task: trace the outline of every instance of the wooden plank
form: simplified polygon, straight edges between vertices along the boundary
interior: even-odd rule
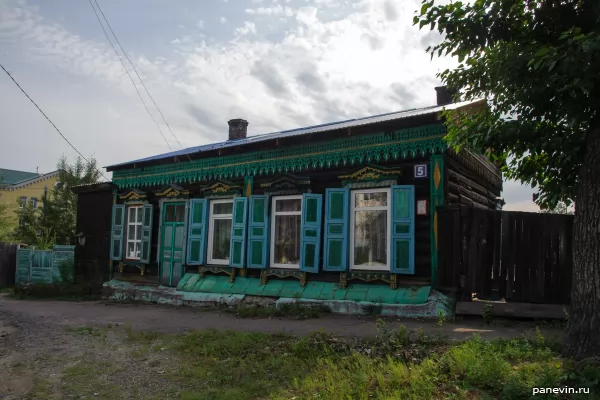
[[[573,225],[574,219],[570,216],[566,216],[563,220],[563,237],[561,249],[561,271],[562,275],[561,282],[562,282],[561,289],[561,303],[566,304],[570,304],[572,284],[573,258]]]
[[[535,278],[532,284],[532,288],[531,289],[537,302],[542,302],[545,297],[545,273],[546,275],[545,265],[542,261],[542,237],[543,229],[540,224],[540,221],[544,218],[536,218],[534,223],[531,228],[530,257],[530,264],[535,274]]]
[[[503,294],[506,301],[512,300],[514,296],[514,259],[512,251],[513,242],[515,240],[514,223],[513,213],[506,212],[503,217],[503,223],[502,227],[503,231],[502,254],[502,265],[506,267],[507,280],[506,283],[506,292]]]
[[[565,311],[569,309],[569,305],[549,304],[539,304],[520,302],[506,303],[475,301],[471,302],[458,301],[456,305],[456,315],[478,315],[482,316],[486,305],[491,305],[491,315],[499,317],[533,318],[546,319],[564,319],[565,315]]]
[[[493,257],[495,288],[500,297],[503,298],[505,292],[506,282],[506,274],[504,270],[501,266],[501,253],[502,249],[501,245],[502,241],[502,211],[493,211]]]

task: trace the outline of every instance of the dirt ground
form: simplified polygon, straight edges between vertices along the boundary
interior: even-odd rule
[[[131,358],[132,346],[127,344],[125,331],[153,331],[163,333],[174,333],[194,329],[211,329],[274,333],[285,332],[301,336],[322,329],[341,336],[371,336],[377,334],[375,318],[359,318],[328,316],[310,320],[268,319],[241,319],[232,314],[181,307],[100,302],[78,302],[16,300],[0,294],[0,398],[9,400],[18,399],[54,399],[65,398],[61,391],[65,374],[72,374],[69,385],[82,385],[76,393],[89,393],[78,398],[155,398],[141,396],[145,393],[171,398],[160,390],[160,379],[148,379],[149,374],[153,376],[160,375],[168,360],[155,355],[140,359]],[[439,324],[435,321],[411,320],[389,321],[387,327],[393,328],[403,324],[408,329],[445,334],[455,340],[465,339],[476,333],[485,338],[506,338],[536,334],[536,325],[530,322],[484,325],[480,319],[460,320]],[[133,397],[122,397],[115,393],[94,393],[93,376],[86,376],[86,365],[93,365],[97,368],[102,366],[113,371],[114,387],[119,388],[123,382],[140,388],[141,392]],[[561,336],[561,329],[547,326],[540,329],[546,338]],[[104,330],[94,331],[93,327]]]

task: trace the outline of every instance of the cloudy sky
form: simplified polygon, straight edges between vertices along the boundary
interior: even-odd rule
[[[0,0],[0,61],[76,147],[86,156],[93,156],[103,166],[188,147],[227,139],[227,119],[240,117],[249,120],[249,135],[263,133],[435,104],[436,73],[455,64],[451,59],[431,60],[423,49],[441,39],[435,32],[421,31],[412,26],[412,18],[421,0],[128,0],[96,0],[159,107],[175,136],[168,129],[142,87],[138,87],[152,114],[162,129],[162,134],[145,108],[119,59],[108,42],[88,0]],[[0,168],[50,172],[62,154],[73,160],[76,155],[4,73],[0,70]],[[513,182],[506,182],[504,194],[508,209],[535,210],[530,189]]]

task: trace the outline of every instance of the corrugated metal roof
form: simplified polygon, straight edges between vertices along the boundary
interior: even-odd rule
[[[15,170],[5,169],[0,168],[0,180],[3,185],[13,185],[40,176],[40,174],[36,173]]]
[[[131,164],[182,156],[230,147],[247,145],[253,143],[296,136],[349,128],[378,123],[402,119],[416,116],[440,112],[444,110],[451,110],[456,109],[485,100],[472,100],[463,102],[449,104],[444,106],[434,106],[389,113],[349,120],[324,124],[301,128],[251,136],[244,139],[234,140],[198,146],[176,151],[117,164],[105,167],[106,168],[112,168]]]

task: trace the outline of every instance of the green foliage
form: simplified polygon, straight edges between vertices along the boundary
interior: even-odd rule
[[[511,0],[507,1],[481,0],[469,3],[457,2],[438,6],[432,1],[425,1],[414,21],[421,28],[429,26],[431,30],[436,29],[444,36],[441,43],[426,49],[433,56],[453,56],[460,62],[457,68],[444,70],[438,75],[449,87],[459,92],[462,100],[469,100],[486,97],[488,107],[483,103],[466,111],[445,112],[449,128],[448,140],[456,147],[468,147],[486,154],[501,165],[506,178],[520,180],[539,190],[538,204],[543,208],[553,208],[560,200],[568,206],[574,199],[584,153],[586,133],[600,127],[598,108],[600,89],[600,33],[599,28],[600,4],[592,0],[572,2]]]
[[[56,234],[57,244],[73,244],[75,239],[77,196],[72,190],[73,187],[78,185],[96,183],[100,177],[100,173],[98,169],[96,160],[92,157],[89,163],[84,162],[79,156],[73,165],[69,164],[66,158],[62,157],[57,166],[59,173],[58,182],[60,183],[51,191],[49,196],[45,199],[44,206],[45,214],[44,225],[53,229]]]
[[[58,180],[59,184],[48,193],[43,200],[42,206],[34,209],[30,203],[19,209],[18,216],[21,222],[13,235],[16,240],[34,246],[38,249],[49,249],[55,244],[74,244],[75,237],[77,198],[71,189],[75,186],[97,182],[100,176],[95,159],[91,159],[88,165],[79,157],[73,165],[68,164],[67,159],[62,157],[57,166],[59,173]]]
[[[278,307],[272,306],[262,306],[255,304],[240,304],[228,311],[234,312],[238,317],[243,318],[267,317],[271,318],[278,317],[302,320],[307,319],[318,318],[330,312],[328,307],[316,305],[308,305],[296,302],[287,304],[283,304]]]

